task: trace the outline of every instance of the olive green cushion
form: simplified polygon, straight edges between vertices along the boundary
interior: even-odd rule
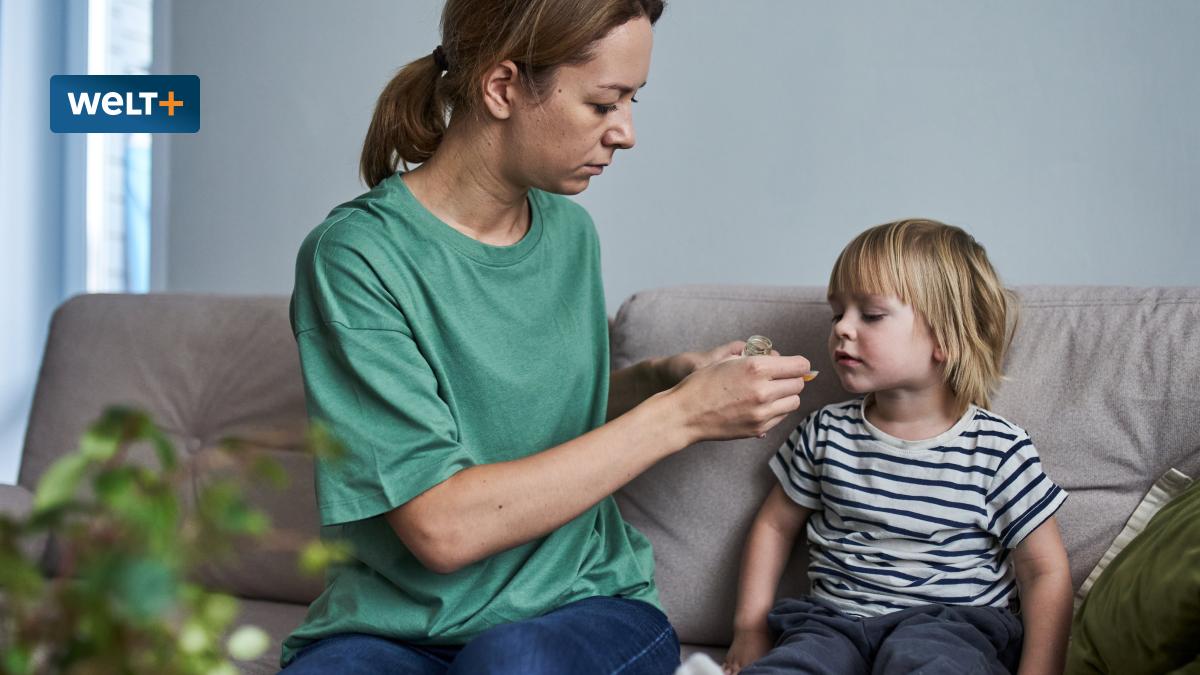
[[[1184,668],[1195,669],[1200,652],[1200,480],[1162,508],[1105,570],[1080,607],[1073,626],[1067,673],[1163,673]]]

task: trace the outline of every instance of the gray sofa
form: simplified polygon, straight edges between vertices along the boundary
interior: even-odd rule
[[[282,494],[266,487],[253,494],[279,527],[311,537],[318,530],[310,460],[297,452],[305,425],[305,407],[296,348],[288,326],[287,298],[168,295],[74,297],[55,312],[33,405],[18,486],[0,487],[0,507],[12,512],[28,509],[31,488],[55,457],[75,447],[81,431],[110,403],[134,404],[148,411],[188,453],[206,453],[221,439],[233,435],[281,460],[292,475],[291,487]],[[1172,467],[1196,478],[1200,469],[1200,288],[1028,287],[1017,289],[1023,303],[1021,322],[995,409],[1030,431],[1051,476],[1072,493],[1059,515],[1077,589],[1156,478]],[[765,461],[802,414],[843,397],[824,349],[830,318],[822,287],[696,286],[648,291],[626,300],[612,323],[613,366],[621,367],[651,356],[707,346],[757,333],[771,337],[782,352],[806,354],[823,375],[807,387],[800,412],[761,440],[701,444],[660,463],[617,494],[624,515],[654,541],[661,597],[687,651],[703,649],[718,657],[729,640],[739,552],[750,519],[772,480]],[[287,552],[247,548],[238,559],[203,572],[204,582],[242,598],[243,620],[263,626],[278,642],[302,619],[306,604],[320,592],[322,581],[300,575]],[[804,551],[796,551],[780,593],[793,594],[803,590]],[[276,650],[244,668],[247,673],[275,672]]]

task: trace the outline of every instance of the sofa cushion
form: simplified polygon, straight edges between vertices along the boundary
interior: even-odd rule
[[[1075,594],[1075,610],[1077,611],[1093,586],[1112,562],[1145,528],[1160,509],[1189,487],[1193,482],[1191,478],[1174,469],[1170,469],[1155,483],[1137,506],[1121,531],[1111,544]]]
[[[1092,569],[1152,483],[1169,467],[1200,476],[1200,426],[1193,422],[1200,398],[1200,288],[1027,287],[1019,290],[1025,308],[995,410],[1024,427],[1034,438],[1049,474],[1072,494],[1059,514],[1076,587]],[[231,434],[272,452],[296,453],[306,422],[297,352],[288,322],[286,297],[228,297],[180,295],[84,295],[66,302],[54,315],[31,414],[19,483],[30,489],[53,460],[75,446],[82,431],[110,403],[126,403],[149,411],[186,453],[201,452]],[[635,295],[624,304],[613,322],[613,365],[618,368],[644,358],[707,347],[755,333],[771,336],[782,353],[804,353],[823,374],[806,389],[799,412],[762,439],[700,444],[658,464],[617,494],[624,515],[654,541],[661,597],[684,643],[727,645],[742,538],[772,479],[765,461],[803,414],[843,397],[824,350],[830,318],[822,287],[709,286],[655,290]],[[211,579],[223,590],[273,599],[307,602],[319,585],[280,563],[273,553],[252,549],[223,577]],[[301,457],[293,468],[293,487],[280,498],[260,497],[273,519],[301,533],[317,533],[310,471]],[[802,550],[793,559],[780,593],[792,595],[805,587]]]
[[[15,520],[24,520],[32,512],[34,493],[21,485],[14,485],[0,484],[0,515]],[[21,552],[25,559],[31,561],[41,562],[45,553],[47,538],[45,533],[26,538],[20,544]]]
[[[1057,515],[1070,558],[1074,585],[1078,588],[1156,478],[1172,466],[1192,476],[1200,472],[1200,425],[1194,424],[1200,391],[1200,288],[1057,287],[1016,288],[1022,303],[1021,321],[993,409],[1030,432],[1049,475],[1072,495]],[[684,643],[725,645],[730,638],[740,551],[749,523],[772,481],[765,462],[791,428],[811,410],[847,397],[838,385],[825,349],[831,317],[822,287],[694,286],[639,292],[622,306],[613,325],[613,366],[619,368],[649,357],[712,346],[756,333],[771,337],[782,354],[805,354],[823,374],[806,388],[800,411],[768,434],[767,439],[698,444],[659,463],[620,491],[617,498],[625,517],[651,539],[655,547],[658,582],[664,604]],[[793,595],[805,587],[803,550],[796,552],[784,576],[779,595]]]
[[[145,410],[186,458],[208,453],[225,438],[236,437],[248,448],[266,452],[282,462],[292,478],[290,487],[281,494],[266,486],[251,485],[250,496],[294,542],[318,536],[310,459],[301,452],[307,421],[298,354],[288,319],[288,298],[191,295],[115,295],[93,294],[74,297],[55,310],[30,417],[19,480],[20,485],[32,489],[48,466],[63,453],[75,448],[82,433],[109,405],[122,404]],[[301,575],[288,551],[258,545],[241,547],[235,557],[204,569],[199,577],[215,589],[251,598],[308,603],[321,591],[323,581]],[[194,488],[211,480],[210,469],[199,463],[181,498],[187,506],[194,503]],[[134,461],[154,461],[152,450],[134,448]]]
[[[1068,661],[1068,673],[1163,673],[1200,660],[1200,483],[1196,483],[1161,509],[1104,571],[1081,606],[1074,623]]]

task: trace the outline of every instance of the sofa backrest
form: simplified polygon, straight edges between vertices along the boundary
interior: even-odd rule
[[[81,433],[111,404],[125,404],[145,410],[168,435],[178,452],[210,458],[222,440],[233,437],[279,461],[291,476],[289,489],[281,491],[266,485],[250,485],[249,496],[268,512],[275,526],[296,540],[312,539],[318,533],[311,460],[300,452],[306,427],[306,412],[297,349],[290,330],[287,297],[245,297],[182,295],[94,295],[75,296],[57,309],[53,317],[30,417],[18,483],[34,490],[41,475],[55,459],[77,447]],[[309,602],[322,590],[324,580],[299,573],[296,563],[297,545],[240,547],[235,557],[202,570],[200,580],[218,589],[252,599]],[[183,496],[184,504],[192,504],[196,487],[228,470],[215,467],[196,471]],[[135,460],[154,462],[149,449],[135,449]]]
[[[174,295],[81,295],[61,305],[53,318],[27,434],[19,483],[31,489],[52,461],[75,447],[82,432],[109,404],[122,403],[146,409],[185,453],[209,453],[223,438],[236,437],[282,462],[292,478],[286,491],[254,486],[252,495],[280,528],[300,539],[316,536],[317,520],[310,459],[299,452],[307,419],[297,353],[287,318],[287,298]],[[1024,305],[1004,384],[993,408],[1031,433],[1050,475],[1072,494],[1059,514],[1076,587],[1085,578],[1154,480],[1171,467],[1200,478],[1200,288],[1027,287],[1018,290]],[[618,368],[648,357],[707,347],[757,333],[771,337],[781,352],[806,354],[822,375],[805,389],[801,410],[762,439],[700,444],[661,462],[617,494],[624,516],[653,540],[662,599],[685,644],[728,644],[740,550],[750,520],[772,482],[765,461],[804,414],[843,397],[824,349],[831,316],[821,287],[699,286],[639,292],[622,306],[612,325],[613,365]],[[201,579],[215,587],[248,598],[309,603],[321,590],[322,582],[296,571],[293,548],[244,547],[232,561],[205,570]],[[796,551],[780,593],[794,594],[804,588],[804,551]],[[200,470],[195,483],[211,480],[214,470]]]
[[[1155,480],[1172,466],[1195,478],[1200,473],[1200,288],[1046,287],[1017,288],[1023,305],[1017,334],[1007,361],[1007,377],[991,408],[1030,433],[1050,476],[1071,493],[1057,516],[1070,557],[1073,583],[1077,589]],[[668,613],[684,643],[724,645],[729,643],[741,546],[755,512],[773,481],[765,462],[804,415],[823,405],[850,398],[839,386],[825,347],[832,316],[822,287],[698,286],[639,292],[623,304],[612,327],[614,369],[654,356],[707,347],[758,333],[770,337],[782,354],[804,354],[822,374],[804,390],[801,409],[762,439],[698,444],[659,463],[617,494],[623,515],[654,542],[659,588]],[[791,595],[804,589],[804,550],[797,550],[781,584],[780,595]]]

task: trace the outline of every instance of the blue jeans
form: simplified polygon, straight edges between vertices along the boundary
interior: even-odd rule
[[[587,674],[670,675],[679,664],[679,640],[664,614],[652,605],[641,601],[607,597],[594,597],[575,602],[536,618],[502,625],[486,630],[464,646],[422,647],[367,634],[342,634],[325,638],[302,649],[282,673],[286,675],[328,674],[359,675],[393,674],[414,675],[490,675]]]

